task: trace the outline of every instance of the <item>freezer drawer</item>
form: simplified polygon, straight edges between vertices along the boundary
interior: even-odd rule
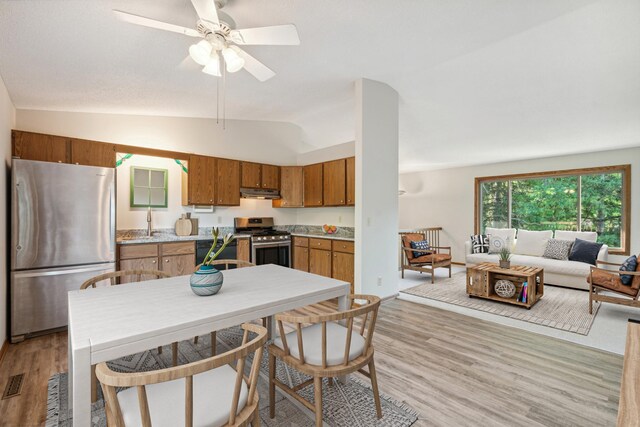
[[[104,263],[77,267],[60,268],[11,272],[11,342],[21,341],[24,337],[35,333],[66,326],[68,320],[67,293],[72,290],[78,290],[83,282],[92,277],[115,270],[115,263]]]

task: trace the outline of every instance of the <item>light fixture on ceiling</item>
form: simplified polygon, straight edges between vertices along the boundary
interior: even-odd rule
[[[226,70],[231,73],[236,72],[243,68],[245,64],[245,60],[238,55],[233,49],[227,47],[222,50],[222,55],[224,59],[226,66]]]
[[[205,66],[210,62],[210,57],[213,48],[211,44],[206,40],[202,40],[197,43],[190,46],[189,49],[189,54],[194,61],[200,65]]]
[[[210,55],[208,63],[204,67],[202,71],[207,74],[220,77],[221,76],[220,65],[220,58],[218,52],[214,50]]]

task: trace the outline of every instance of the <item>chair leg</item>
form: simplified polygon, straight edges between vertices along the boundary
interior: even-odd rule
[[[451,264],[449,264],[448,269],[448,277],[451,278],[451,268],[452,270]]]
[[[431,270],[431,283],[434,284],[435,282],[435,268]]]
[[[260,427],[261,422],[260,418],[259,409],[258,406],[255,411],[254,417],[251,423],[252,427]]]
[[[210,335],[211,335],[211,353],[212,357],[216,355],[217,343],[217,336],[216,331],[212,331]]]
[[[200,337],[196,336],[194,338],[194,344],[197,345],[199,340],[199,338]]]
[[[401,268],[401,278],[405,279],[404,278],[404,272],[405,270],[403,265]]]
[[[315,413],[316,427],[323,427],[322,406],[322,378],[317,375],[314,379],[314,389],[315,409]]]
[[[328,381],[329,386],[333,386],[334,381],[333,378],[334,377],[330,377],[329,376]]]
[[[270,353],[269,356],[269,395],[270,417],[272,420],[275,416],[275,389],[276,367],[276,356]]]
[[[376,409],[377,417],[378,419],[382,418],[382,413],[379,393],[376,373],[374,361],[373,356],[368,364],[369,370],[372,387],[372,391],[373,391]]]
[[[91,368],[91,402],[93,403],[97,401],[97,385],[98,383],[95,371],[96,367],[96,365],[92,365]]]
[[[592,315],[593,293],[593,285],[590,284],[589,289],[589,314]]]
[[[162,354],[163,350],[162,346],[158,346],[157,348],[158,354]]]
[[[171,344],[172,350],[172,364],[173,366],[177,366],[178,362],[178,344],[179,343],[175,342]]]

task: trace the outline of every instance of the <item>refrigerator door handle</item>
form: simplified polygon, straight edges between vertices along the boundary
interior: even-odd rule
[[[110,231],[110,246],[113,258],[115,259],[115,250],[114,246],[115,244],[116,212],[114,189],[113,184],[110,187],[110,208],[109,206],[110,214],[110,219],[109,223]]]
[[[37,270],[22,272],[15,272],[14,274],[16,278],[42,277],[43,276],[57,276],[69,274],[82,273],[94,271],[100,271],[105,270],[106,266],[113,265],[111,264],[100,264],[100,265],[83,268],[74,267],[69,269],[59,269],[52,271],[45,271]]]

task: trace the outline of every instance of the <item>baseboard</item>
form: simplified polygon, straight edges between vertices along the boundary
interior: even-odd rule
[[[6,338],[4,342],[0,348],[0,364],[1,364],[6,353],[8,349],[9,345],[9,339],[8,341]]]

